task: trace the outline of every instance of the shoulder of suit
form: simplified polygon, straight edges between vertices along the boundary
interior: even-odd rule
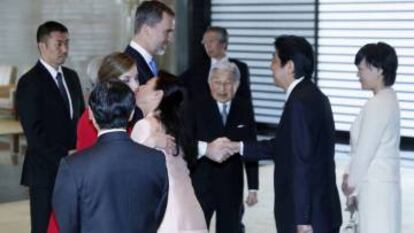
[[[134,142],[131,140],[132,144],[133,142],[135,147],[136,147],[136,151],[137,153],[142,155],[151,157],[152,156],[160,157],[164,157],[162,152],[156,149],[145,146],[139,143]]]
[[[77,72],[74,70],[67,67],[62,66],[62,70],[64,73],[64,75],[68,75],[66,74],[72,75],[76,75],[77,77]]]
[[[238,59],[233,58],[229,58],[229,61],[235,63],[237,64],[235,65],[242,66],[246,66],[247,68],[247,64],[245,62],[241,61]]]
[[[40,79],[34,78],[41,75],[42,75],[42,71],[40,66],[41,65],[37,64],[34,66],[20,77],[18,83],[18,85],[24,83],[31,83],[36,82]]]

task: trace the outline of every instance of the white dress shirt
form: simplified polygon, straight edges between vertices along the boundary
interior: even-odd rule
[[[304,77],[300,77],[302,78],[296,79],[291,83],[286,91],[286,100],[289,100],[287,99],[291,96],[290,95],[295,87],[304,79]]]
[[[70,93],[65,80],[63,71],[61,66],[59,66],[57,70],[47,63],[41,58],[39,58],[40,61],[42,65],[46,68],[53,78],[53,79],[59,89],[59,87],[58,82],[56,76],[57,78],[57,74],[60,73],[62,77],[63,86],[64,86],[69,102],[70,117],[73,118],[73,109],[72,102],[71,98]]]
[[[229,59],[227,55],[222,58],[220,59],[211,58],[210,70],[216,63],[220,62],[229,61]]]
[[[134,41],[131,41],[129,45],[134,49],[140,53],[142,55],[148,66],[149,67],[151,67],[150,63],[153,59],[153,56],[145,49],[140,45]]]

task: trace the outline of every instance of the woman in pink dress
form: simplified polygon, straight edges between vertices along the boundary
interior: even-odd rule
[[[144,118],[136,123],[131,134],[131,138],[137,142],[151,147],[156,148],[156,141],[154,136],[161,133],[171,135],[175,138],[176,146],[176,150],[171,152],[164,152],[166,160],[169,182],[169,188],[168,201],[166,211],[158,233],[207,233],[208,231],[204,215],[200,205],[196,198],[189,174],[187,163],[190,162],[189,158],[194,153],[191,147],[190,139],[186,136],[186,131],[182,122],[184,95],[183,89],[179,84],[178,79],[172,75],[161,71],[158,77],[150,80],[146,84],[139,87],[137,95],[137,104],[143,112]]]

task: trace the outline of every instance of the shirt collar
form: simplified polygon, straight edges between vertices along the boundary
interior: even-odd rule
[[[285,99],[288,99],[293,90],[304,78],[305,77],[300,77],[302,78],[296,79],[289,85],[289,86],[286,92],[286,96],[287,98]]]
[[[216,102],[220,112],[222,112],[224,105],[225,103],[227,106],[227,111],[228,113],[231,106],[232,101],[230,101],[232,100],[228,101],[224,103],[217,101]]]
[[[219,59],[211,58],[211,67],[217,63],[219,62],[228,61],[229,59],[227,55],[226,54],[223,58]]]
[[[137,51],[144,57],[145,61],[149,64],[150,62],[153,58],[153,56],[145,49],[140,45],[134,41],[131,41],[130,44],[131,47]]]
[[[115,132],[126,132],[126,129],[118,128],[114,128],[116,129],[107,129],[99,130],[98,135],[98,137],[102,136],[104,134]]]
[[[39,60],[44,67],[46,68],[53,78],[54,80],[56,77],[58,72],[60,72],[63,77],[62,67],[60,65],[57,70],[50,65],[41,58],[39,58]]]

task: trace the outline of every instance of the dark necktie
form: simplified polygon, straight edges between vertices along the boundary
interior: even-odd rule
[[[223,125],[225,125],[227,120],[227,104],[225,103],[224,102],[221,114]]]
[[[67,93],[63,83],[62,76],[60,72],[59,71],[56,77],[58,83],[58,87],[61,94],[65,103],[65,105],[68,109],[69,111],[69,101]]]

